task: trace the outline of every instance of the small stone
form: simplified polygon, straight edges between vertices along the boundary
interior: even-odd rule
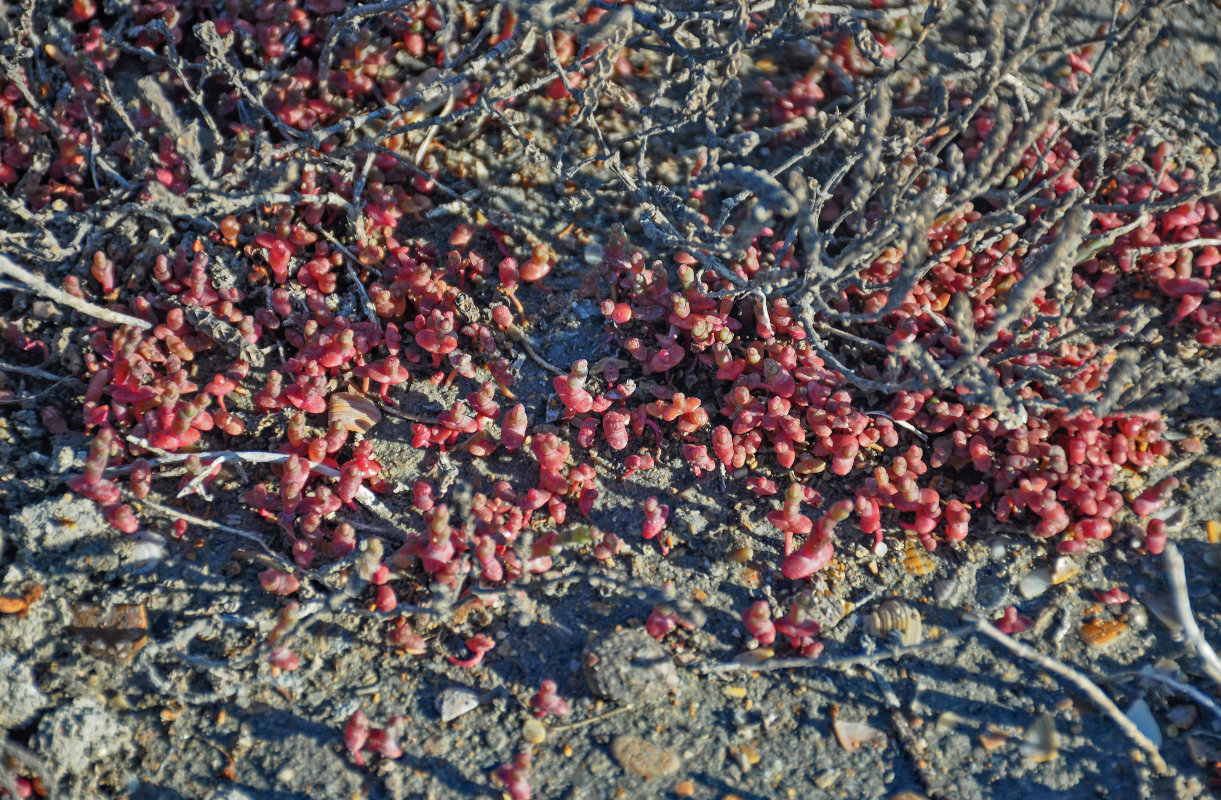
[[[998,610],[1009,603],[1010,592],[1009,587],[1002,581],[994,577],[981,575],[978,579],[975,594],[975,601],[980,611],[985,613]]]
[[[1221,751],[1199,736],[1189,736],[1186,740],[1188,751],[1194,763],[1199,767],[1203,768],[1221,760]]]
[[[1173,601],[1168,594],[1151,592],[1143,595],[1141,599],[1149,611],[1167,628],[1174,634],[1182,630],[1182,625],[1179,620],[1177,612],[1174,607]]]
[[[644,778],[651,779],[677,772],[681,765],[679,757],[671,751],[653,744],[637,736],[622,733],[613,739],[610,747],[612,756],[627,771]]]
[[[435,734],[425,739],[422,746],[425,753],[431,756],[443,756],[449,751],[449,744],[446,738],[439,734]]]
[[[1059,556],[1053,563],[1051,574],[1053,584],[1058,585],[1064,583],[1079,574],[1080,569],[1075,561],[1067,556]]]
[[[522,731],[524,739],[528,742],[535,745],[540,744],[546,740],[546,727],[539,719],[531,718],[524,723]]]
[[[754,665],[762,663],[774,657],[775,652],[773,648],[769,647],[759,647],[752,650],[748,650],[735,656],[733,660],[737,663],[748,665]]]
[[[945,607],[957,606],[962,600],[967,588],[967,582],[956,576],[935,581],[933,585],[933,592],[934,598],[939,605]]]
[[[75,459],[74,451],[69,447],[64,444],[56,448],[48,467],[53,473],[60,474],[64,474],[74,469]]]
[[[962,720],[958,715],[951,711],[947,711],[940,714],[935,724],[935,730],[939,733],[945,733],[955,730]]]
[[[1022,597],[1028,600],[1040,596],[1052,586],[1052,577],[1051,570],[1046,567],[1039,567],[1024,575],[1019,582],[1018,590]]]
[[[723,692],[726,697],[733,699],[743,699],[746,695],[746,688],[742,686],[731,685],[723,688]]]
[[[591,639],[582,655],[583,673],[592,692],[601,697],[623,703],[656,701],[667,697],[671,691],[680,688],[680,682],[673,662],[668,653],[648,634],[638,629],[620,629]]]
[[[1010,737],[1003,731],[990,726],[978,735],[981,744],[985,750],[989,751],[993,750],[1007,742]]]
[[[728,755],[740,769],[743,774],[748,773],[753,766],[758,763],[761,757],[757,749],[748,743],[740,746],[729,746],[727,753]]]
[[[440,715],[443,722],[449,722],[478,707],[480,703],[479,694],[470,689],[459,687],[451,687],[441,691],[437,696],[435,702],[435,707]]]
[[[817,788],[825,791],[835,784],[839,776],[839,771],[834,769],[824,769],[815,775],[814,782]]]
[[[676,783],[673,788],[673,793],[679,797],[691,797],[694,793],[695,789],[694,784],[691,780],[684,780]]]
[[[753,549],[748,545],[736,548],[728,554],[728,560],[733,563],[741,564],[749,562],[753,555]]]
[[[1038,763],[1043,763],[1055,759],[1058,755],[1059,736],[1055,728],[1054,720],[1050,713],[1045,712],[1023,733],[1023,741],[1019,748],[1023,757]]]
[[[1181,732],[1189,729],[1195,725],[1198,718],[1198,708],[1195,704],[1189,703],[1187,704],[1171,706],[1167,713],[1169,719]]]

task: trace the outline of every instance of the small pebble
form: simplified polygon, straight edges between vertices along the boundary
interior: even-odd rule
[[[947,711],[940,714],[935,724],[935,729],[939,734],[955,730],[962,719],[952,711]]]
[[[864,723],[840,719],[836,719],[832,725],[833,731],[838,741],[846,752],[855,752],[865,745],[883,742],[887,739],[885,733],[879,729]]]
[[[1046,567],[1039,567],[1024,575],[1019,582],[1018,590],[1022,597],[1029,600],[1041,595],[1052,586],[1052,577],[1051,570]]]
[[[426,754],[432,756],[443,756],[449,751],[449,745],[447,739],[443,736],[439,734],[434,734],[423,741],[422,747]]]
[[[978,580],[975,595],[976,602],[980,610],[984,612],[998,610],[1008,603],[1010,595],[1009,587],[998,579],[988,576],[981,576]]]
[[[1066,556],[1061,556],[1054,561],[1051,575],[1053,584],[1059,585],[1069,580],[1078,574],[1080,569],[1074,560]]]
[[[546,740],[546,727],[539,719],[531,718],[524,723],[522,731],[524,739],[528,742],[535,745],[540,744]]]
[[[1198,718],[1198,709],[1196,705],[1191,703],[1186,704],[1171,706],[1167,713],[1167,715],[1172,724],[1182,731],[1187,730],[1194,726]]]
[[[957,606],[963,599],[968,587],[967,581],[960,576],[955,576],[950,578],[940,579],[934,582],[933,587],[934,598],[938,604],[944,607],[950,607]]]
[[[1158,593],[1148,593],[1141,596],[1141,600],[1150,612],[1165,626],[1172,632],[1177,632],[1183,629],[1174,607],[1173,602],[1168,594]]]
[[[1053,718],[1050,713],[1045,712],[1023,733],[1023,741],[1019,748],[1022,756],[1037,763],[1044,763],[1058,757],[1059,736],[1056,730]]]
[[[624,769],[641,777],[651,779],[677,772],[681,765],[679,757],[673,752],[653,744],[637,736],[626,734],[616,735],[611,744],[611,754]]]

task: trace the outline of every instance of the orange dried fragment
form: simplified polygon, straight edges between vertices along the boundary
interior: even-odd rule
[[[27,614],[31,605],[39,599],[43,591],[43,585],[31,585],[24,590],[20,597],[0,597],[0,613],[13,614],[23,617]]]
[[[986,750],[990,751],[1005,743],[1009,737],[1007,733],[994,727],[990,726],[987,730],[979,734],[980,743]]]
[[[138,652],[148,643],[148,619],[145,605],[121,604],[110,607],[87,604],[82,604],[72,607],[72,625],[66,630],[82,639],[85,648],[96,655],[121,663],[130,664]]]
[[[1208,520],[1205,525],[1207,537],[1209,542],[1214,544],[1221,543],[1221,522],[1214,520]]]
[[[1109,645],[1123,632],[1128,629],[1128,625],[1121,620],[1095,619],[1086,622],[1081,626],[1080,634],[1083,641],[1088,647],[1100,648]]]
[[[731,551],[727,558],[733,563],[741,564],[749,561],[753,556],[753,550],[748,546],[742,546]]]

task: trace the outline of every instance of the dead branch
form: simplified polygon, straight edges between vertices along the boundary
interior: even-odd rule
[[[5,275],[25,286],[28,290],[54,302],[67,306],[78,312],[112,324],[133,326],[145,330],[151,330],[154,326],[146,320],[104,308],[77,297],[52,285],[42,277],[13,263],[7,256],[0,254],[0,275]]]
[[[1205,673],[1221,688],[1221,661],[1216,652],[1204,637],[1193,615],[1187,590],[1184,561],[1177,547],[1172,541],[1166,544],[1163,556],[1167,571],[1167,581],[1171,591],[1176,613],[1183,628],[1184,637],[1200,661]]]
[[[1155,770],[1160,774],[1167,774],[1168,768],[1156,745],[1147,737],[1136,726],[1096,683],[1080,672],[1058,660],[1043,654],[1003,633],[986,620],[978,619],[973,626],[976,632],[997,643],[1014,654],[1068,680],[1084,692],[1095,705],[1106,713],[1126,736],[1145,752]]]

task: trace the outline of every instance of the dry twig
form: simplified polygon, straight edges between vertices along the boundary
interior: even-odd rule
[[[5,275],[27,287],[31,291],[49,300],[69,307],[78,312],[112,324],[133,326],[145,330],[151,330],[154,326],[146,320],[104,308],[77,297],[52,285],[42,277],[17,265],[0,253],[0,275]]]
[[[1176,613],[1182,626],[1185,639],[1199,659],[1205,673],[1221,688],[1221,661],[1216,652],[1204,637],[1192,613],[1187,590],[1184,561],[1177,547],[1172,541],[1166,544],[1163,555],[1167,570],[1167,580],[1171,591]]]

